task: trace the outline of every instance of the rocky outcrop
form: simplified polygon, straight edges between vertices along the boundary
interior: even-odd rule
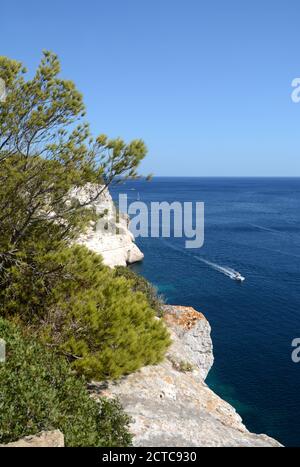
[[[250,433],[243,424],[240,416],[236,413],[235,409],[219,397],[205,384],[204,380],[213,363],[212,346],[209,324],[203,315],[188,307],[166,306],[164,319],[170,330],[173,343],[164,361],[160,365],[144,367],[139,371],[128,376],[116,383],[93,383],[90,388],[93,398],[103,395],[110,397],[118,396],[126,412],[132,417],[131,430],[134,436],[134,446],[175,447],[218,446],[281,446],[278,442],[267,436]]]
[[[10,443],[5,445],[0,445],[0,447],[64,447],[64,437],[62,433],[58,430],[52,431],[43,431],[36,435],[32,436],[28,436],[21,439],[15,442]]]
[[[212,341],[211,338],[211,329],[209,324],[202,313],[195,311],[193,308],[180,306],[175,307],[168,305],[164,305],[164,319],[168,327],[172,331],[173,339],[173,344],[167,356],[179,370],[183,365],[185,360],[194,369],[198,371],[202,379],[205,380],[214,362]],[[184,348],[184,356],[183,353],[183,346]]]
[[[113,201],[108,189],[104,189],[99,198],[90,204],[99,216],[99,221],[92,224],[82,236],[78,239],[78,243],[84,245],[88,248],[96,253],[101,254],[104,263],[110,267],[123,266],[142,260],[145,257],[134,242],[134,238],[128,227],[128,217],[123,214],[117,215]],[[77,189],[73,189],[70,194],[70,202],[74,199],[78,200],[83,204],[89,199],[95,197],[96,192],[100,191],[101,187],[90,184],[88,184],[83,188]]]

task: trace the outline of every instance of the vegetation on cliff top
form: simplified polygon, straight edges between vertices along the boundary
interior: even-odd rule
[[[69,445],[127,445],[129,441],[127,430],[128,421],[116,403],[101,401],[101,411],[88,397],[81,379],[75,379],[71,372],[75,370],[80,376],[97,379],[117,378],[148,364],[153,364],[161,360],[169,343],[169,337],[164,325],[155,318],[157,307],[154,296],[149,287],[138,285],[129,277],[115,273],[103,265],[100,257],[83,247],[71,245],[97,215],[90,206],[113,181],[137,176],[137,169],[146,152],[145,144],[139,139],[126,144],[122,139],[108,139],[106,135],[91,136],[88,124],[84,121],[85,109],[82,97],[72,82],[59,78],[60,64],[56,54],[45,52],[33,78],[25,79],[26,71],[20,63],[5,57],[0,57],[0,76],[6,84],[6,98],[0,103],[0,337],[8,341],[8,360],[0,367],[0,408],[1,412],[0,441],[4,442],[48,428],[61,428]],[[84,201],[70,199],[70,189],[92,186]],[[29,340],[24,340],[14,325],[18,325]],[[46,352],[42,344],[47,346],[53,353]],[[38,339],[40,343],[31,342],[30,338]],[[14,323],[8,324],[1,317]]]
[[[116,277],[115,273],[103,264],[100,257],[83,246],[75,246],[62,251],[38,256],[35,264],[11,272],[11,284],[0,296],[6,317],[12,317],[35,332],[43,341],[67,357],[77,371],[87,377],[100,380],[119,377],[129,373],[145,365],[158,363],[163,357],[170,342],[168,333],[162,321],[155,319],[155,312],[144,293],[132,290],[132,281],[120,276]],[[39,280],[39,274],[47,279]]]
[[[137,274],[131,269],[129,267],[119,266],[114,269],[115,277],[123,277],[129,280],[133,291],[136,292],[142,292],[146,296],[148,301],[150,305],[155,311],[158,317],[162,317],[163,313],[163,304],[164,304],[162,296],[158,295],[156,288],[143,277]]]
[[[86,389],[84,380],[74,375],[67,362],[42,346],[31,338],[24,338],[16,326],[0,318],[0,335],[6,342],[6,363],[0,363],[0,444],[15,441],[21,437],[33,434],[43,430],[59,429],[64,433],[66,446],[127,446],[131,444],[131,436],[128,431],[129,418],[122,410],[117,401],[113,400],[100,399],[98,403],[91,399]]]
[[[0,284],[6,284],[4,270],[11,265],[18,267],[25,251],[27,258],[47,246],[47,251],[64,247],[79,234],[93,216],[93,211],[85,207],[101,194],[104,188],[100,183],[107,185],[117,179],[136,176],[139,163],[146,155],[146,147],[142,140],[134,140],[128,144],[119,138],[109,140],[105,134],[95,138],[90,134],[89,125],[84,121],[85,109],[82,96],[71,81],[59,78],[60,64],[56,54],[45,52],[33,78],[25,80],[26,72],[21,63],[6,57],[0,57],[0,78],[4,81],[6,88],[6,98],[0,102],[0,259],[1,265]],[[84,202],[73,201],[67,205],[66,200],[71,187],[84,187],[89,182],[100,185],[97,193],[91,193]]]

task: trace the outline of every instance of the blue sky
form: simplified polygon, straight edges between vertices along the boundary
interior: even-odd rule
[[[67,0],[44,2],[37,0],[10,0],[1,4],[0,53],[22,61],[32,70],[38,65],[42,49],[54,50],[62,60],[62,76],[74,80],[84,96],[93,133],[106,133],[111,137],[120,136],[128,140],[137,137],[143,137],[149,149],[149,154],[142,167],[144,173],[152,172],[157,175],[212,176],[300,176],[300,105],[291,101],[291,81],[300,75],[299,21],[300,15],[300,3],[296,0],[246,0],[242,1],[232,0],[86,0],[82,2]]]

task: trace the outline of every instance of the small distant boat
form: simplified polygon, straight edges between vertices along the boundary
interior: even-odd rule
[[[239,282],[243,282],[245,280],[245,276],[244,278],[239,272],[236,272],[233,277],[233,279]]]

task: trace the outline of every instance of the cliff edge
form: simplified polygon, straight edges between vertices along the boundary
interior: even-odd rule
[[[173,342],[164,361],[158,365],[145,367],[138,371],[123,378],[119,382],[95,383],[90,385],[92,397],[96,398],[100,395],[111,397],[118,396],[126,412],[132,417],[131,430],[134,436],[133,442],[135,446],[154,447],[195,447],[199,446],[258,447],[280,447],[277,441],[267,436],[250,433],[243,424],[242,420],[233,407],[219,397],[206,385],[204,381],[213,363],[212,341],[210,335],[210,325],[202,314],[189,307],[174,306],[166,305],[164,319],[170,331]]]
[[[102,256],[104,264],[112,268],[116,266],[125,266],[142,260],[144,256],[135,243],[134,238],[128,227],[128,217],[124,214],[116,215],[116,211],[114,203],[107,187],[96,200],[92,202],[90,206],[94,209],[99,217],[99,222],[91,224],[84,234],[82,234],[76,242],[83,245]],[[88,199],[93,198],[95,194],[101,190],[101,186],[97,186],[92,184],[88,184],[83,188],[74,188],[69,195],[70,202],[73,198],[80,201],[80,203],[85,203]]]

